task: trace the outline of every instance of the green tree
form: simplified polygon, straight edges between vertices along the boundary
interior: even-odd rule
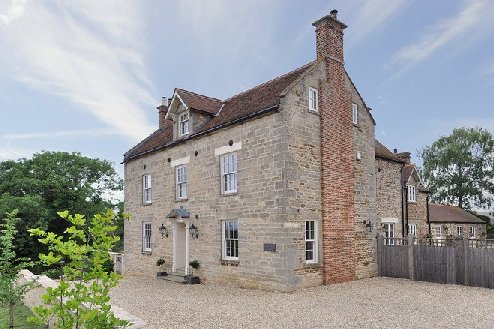
[[[109,251],[119,239],[114,233],[117,228],[115,224],[116,216],[111,209],[105,213],[95,214],[89,224],[83,215],[70,215],[68,211],[59,212],[60,217],[70,223],[63,236],[40,229],[30,229],[29,232],[33,235],[39,237],[39,241],[48,247],[48,253],[40,255],[41,262],[47,266],[60,265],[62,274],[57,288],[48,288],[46,294],[42,296],[44,305],[39,306],[34,309],[35,316],[32,321],[45,322],[50,321],[56,328],[67,329],[77,328],[100,329],[120,327],[128,325],[127,321],[120,320],[111,312],[109,290],[117,284],[121,276],[113,272],[109,273],[104,270],[105,263],[110,260]]]
[[[16,236],[15,224],[20,219],[16,218],[17,210],[12,211],[14,212],[7,213],[7,215],[0,224],[0,304],[9,307],[9,328],[15,328],[15,323],[14,316],[16,307],[22,300],[26,292],[34,286],[33,282],[22,283],[18,282],[20,275],[19,271],[33,264],[29,259],[17,258],[13,246],[13,242]]]
[[[66,209],[73,213],[84,213],[90,217],[116,205],[116,201],[108,197],[112,192],[121,191],[123,184],[109,161],[85,157],[78,153],[56,152],[42,152],[36,154],[30,159],[11,160],[0,162],[0,213],[4,213],[12,209],[19,209],[19,215],[23,220],[17,223],[17,229],[19,233],[14,246],[18,256],[36,259],[38,254],[47,250],[27,233],[28,228],[36,227],[60,234],[67,228],[67,223],[61,220],[57,214],[60,209]]]
[[[451,135],[440,138],[431,145],[424,148],[421,153],[423,161],[423,175],[428,187],[432,193],[432,201],[453,204],[469,209],[473,206],[481,207],[490,206],[494,196],[494,140],[491,133],[481,128],[456,128]]]

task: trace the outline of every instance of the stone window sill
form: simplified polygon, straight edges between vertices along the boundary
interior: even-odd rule
[[[141,254],[150,256],[151,254],[152,256],[152,251],[141,251]]]
[[[321,266],[321,264],[319,263],[305,263],[304,266],[304,268],[320,268]]]
[[[239,261],[237,260],[227,260],[221,259],[220,262],[221,265],[224,266],[233,266],[237,267],[239,265]]]

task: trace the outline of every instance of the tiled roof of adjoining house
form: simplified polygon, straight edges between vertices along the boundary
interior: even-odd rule
[[[429,204],[429,222],[446,223],[464,223],[481,224],[485,224],[485,222],[461,208],[457,206],[453,206],[437,204]]]
[[[191,109],[202,111],[212,114],[216,114],[220,110],[222,105],[222,101],[218,99],[194,93],[183,89],[177,88],[175,91],[187,105]]]
[[[137,145],[124,154],[124,162],[155,151],[160,150],[175,144],[235,123],[272,111],[276,110],[279,105],[281,93],[298,79],[315,63],[311,62],[302,67],[243,92],[224,101],[197,94],[181,89],[176,90],[188,107],[214,114],[214,115],[187,138],[173,141],[173,121],[167,120],[165,127],[157,130]],[[214,112],[215,107],[218,109]]]
[[[402,163],[406,162],[402,159],[398,157],[377,140],[376,139],[375,152],[375,157],[387,160],[390,160],[398,163]]]
[[[407,182],[409,179],[412,173],[415,169],[415,165],[410,164],[406,164],[403,168],[402,173],[402,180],[403,182]]]

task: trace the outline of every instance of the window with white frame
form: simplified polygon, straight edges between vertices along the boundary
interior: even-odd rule
[[[354,103],[352,103],[352,123],[356,125],[358,124],[358,105]]]
[[[238,260],[238,221],[223,221],[222,238],[222,258],[226,260]]]
[[[237,192],[237,154],[233,153],[223,155],[220,159],[221,163],[221,193],[224,194],[234,193]]]
[[[318,254],[317,231],[317,225],[316,221],[312,220],[306,220],[305,223],[305,255],[306,263],[317,263],[318,259]]]
[[[437,225],[435,227],[435,233],[434,237],[437,239],[440,239],[442,236],[442,231],[441,226]]]
[[[475,226],[470,226],[469,229],[469,233],[470,237],[474,238],[476,233],[476,231]]]
[[[416,187],[412,185],[408,185],[407,187],[407,191],[408,199],[407,197],[408,202],[416,202]]]
[[[177,199],[186,199],[187,197],[187,181],[186,166],[181,165],[183,166],[180,166],[176,167],[176,195]]]
[[[457,226],[456,229],[457,237],[462,237],[463,235],[463,227],[461,226]]]
[[[151,175],[149,174],[145,174],[147,175],[143,175],[142,182],[142,188],[143,202],[144,204],[148,204],[152,203],[152,190]]]
[[[415,237],[417,237],[417,224],[408,224],[408,234],[410,234]]]
[[[151,223],[149,222],[143,222],[142,225],[142,250],[145,251],[150,251],[152,250],[151,245],[151,236],[152,232],[151,227]]]
[[[184,135],[189,134],[189,112],[186,112],[179,115],[179,136],[183,136]]]
[[[384,223],[383,227],[384,229],[385,236],[384,243],[386,245],[393,245],[395,244],[394,237],[394,223]]]
[[[308,94],[309,102],[309,111],[319,112],[318,111],[318,90],[312,87],[309,87],[309,96]]]

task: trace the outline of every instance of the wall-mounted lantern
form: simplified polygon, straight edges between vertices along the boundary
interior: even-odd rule
[[[193,223],[189,228],[189,232],[191,237],[195,239],[199,238],[198,237],[198,229]]]
[[[364,224],[367,231],[368,232],[372,232],[373,225],[372,224],[370,220],[364,220],[363,223]]]
[[[164,237],[168,237],[168,231],[164,224],[160,224],[162,225],[159,228],[159,232],[162,236],[164,239]]]

